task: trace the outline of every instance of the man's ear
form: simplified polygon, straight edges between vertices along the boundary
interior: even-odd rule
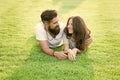
[[[49,26],[48,22],[44,21],[44,25],[47,26]]]

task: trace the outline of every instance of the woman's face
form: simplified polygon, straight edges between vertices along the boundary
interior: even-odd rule
[[[67,29],[68,27],[68,31],[71,35],[73,32],[73,26],[72,19],[70,19],[68,23]]]

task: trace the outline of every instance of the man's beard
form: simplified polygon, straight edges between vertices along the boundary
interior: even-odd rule
[[[50,32],[55,35],[56,35],[60,32],[60,28],[58,24],[54,29],[51,29],[50,25],[48,28],[49,32]]]

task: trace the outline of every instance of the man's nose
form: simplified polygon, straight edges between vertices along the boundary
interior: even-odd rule
[[[59,26],[59,23],[55,24]]]

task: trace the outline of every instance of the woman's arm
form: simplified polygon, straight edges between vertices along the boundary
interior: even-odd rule
[[[93,40],[91,36],[87,39],[86,38],[85,44],[86,49],[92,42]]]
[[[63,43],[64,51],[67,55],[67,52],[69,48],[69,42],[67,38],[65,32],[63,35]]]

